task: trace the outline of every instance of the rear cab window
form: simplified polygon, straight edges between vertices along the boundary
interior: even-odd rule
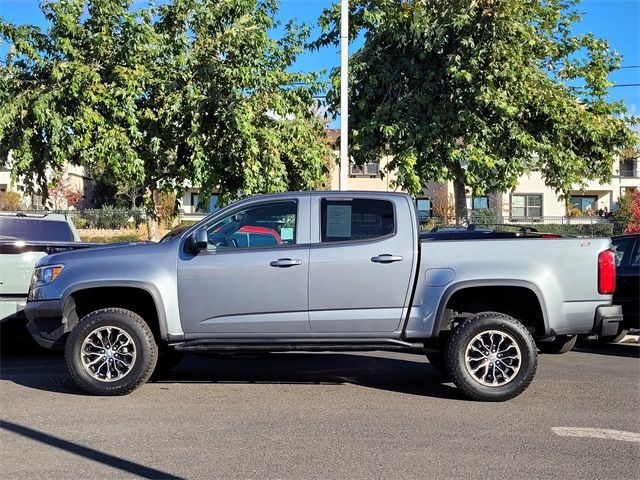
[[[69,242],[74,242],[74,236],[67,222],[61,221],[26,218],[17,218],[0,216],[0,240],[42,241]]]
[[[352,241],[364,241],[389,236],[395,234],[395,216],[393,203],[387,200],[362,198],[348,199],[341,199],[321,198],[321,243]]]

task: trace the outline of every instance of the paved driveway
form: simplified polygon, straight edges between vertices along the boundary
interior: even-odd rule
[[[579,349],[562,356],[542,355],[536,379],[524,394],[508,403],[490,404],[468,401],[420,355],[388,353],[332,354],[278,354],[253,358],[229,358],[206,355],[188,355],[165,380],[147,384],[127,397],[103,398],[82,395],[69,380],[60,356],[10,342],[4,337],[1,370],[0,478],[151,478],[236,479],[389,478],[434,479],[559,478],[638,479],[640,451],[640,345],[614,345],[594,350]]]

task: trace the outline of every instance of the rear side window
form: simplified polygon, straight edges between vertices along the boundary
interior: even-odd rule
[[[50,221],[35,219],[4,217],[0,216],[0,240],[44,241],[72,242],[74,239],[73,234],[69,226],[66,222],[58,221]]]
[[[321,199],[321,242],[332,242],[374,239],[395,233],[395,225],[394,210],[392,202],[385,200],[369,199],[336,200],[328,199]]]

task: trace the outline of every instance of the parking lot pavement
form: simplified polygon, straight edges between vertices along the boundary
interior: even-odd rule
[[[60,478],[236,478],[245,479],[386,478],[446,479],[455,478],[576,478],[613,479],[638,478],[640,373],[640,344],[582,347],[562,356],[541,355],[537,377],[526,393],[506,403],[491,404],[468,401],[420,355],[390,353],[328,354],[276,354],[259,357],[232,358],[207,355],[189,355],[163,380],[147,384],[129,396],[112,398],[82,396],[67,376],[60,354],[51,354],[25,344],[5,341],[1,356],[0,395],[2,424],[0,430],[0,477],[9,479]]]

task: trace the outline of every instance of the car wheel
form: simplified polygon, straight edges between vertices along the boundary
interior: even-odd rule
[[[69,335],[65,348],[65,359],[67,368],[73,379],[85,392],[95,395],[123,395],[131,392],[147,381],[155,368],[158,356],[158,348],[148,324],[136,313],[120,308],[105,308],[90,313],[81,319]]]
[[[598,342],[603,344],[612,343],[617,343],[623,340],[626,335],[628,334],[628,330],[624,329],[621,329],[618,334],[613,336],[599,336],[597,340]]]
[[[575,346],[577,339],[577,335],[560,335],[555,337],[555,339],[551,341],[543,341],[537,342],[537,346],[539,350],[543,353],[552,354],[561,354],[565,353],[569,351]]]
[[[537,367],[537,351],[534,339],[524,325],[508,315],[494,312],[483,312],[467,319],[454,330],[447,344],[445,355],[447,371],[456,386],[472,399],[484,401],[505,401],[518,395],[526,389],[534,377]]]

